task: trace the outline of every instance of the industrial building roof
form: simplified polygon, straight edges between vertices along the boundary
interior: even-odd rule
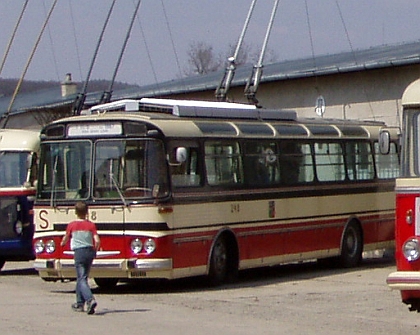
[[[391,45],[384,45],[361,50],[356,50],[334,54],[323,55],[309,58],[284,61],[264,65],[261,83],[273,81],[280,81],[317,76],[368,70],[416,64],[420,64],[420,41],[408,43]],[[193,92],[207,90],[215,90],[223,77],[224,70],[209,74],[178,79],[145,86],[113,91],[112,100],[116,100],[128,98],[134,99],[144,97],[156,97],[187,92]],[[50,108],[73,104],[76,95],[61,97],[61,88],[57,87],[32,93],[18,94],[11,110],[11,114],[21,113],[30,110]],[[253,65],[249,64],[237,68],[231,86],[244,86],[251,73]],[[87,93],[86,104],[91,105],[97,104],[103,92]],[[4,96],[0,98],[0,115],[7,111],[11,97]]]

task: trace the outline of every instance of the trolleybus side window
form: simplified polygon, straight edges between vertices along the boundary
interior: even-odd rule
[[[273,184],[278,184],[280,180],[280,174],[278,154],[276,143],[272,142],[251,141],[245,143],[245,150],[243,162],[244,166],[245,179],[248,185],[257,185],[261,186]]]
[[[345,152],[347,173],[350,180],[368,180],[374,178],[374,172],[373,156],[372,156],[370,143],[366,142],[348,142],[345,146],[346,150]]]
[[[311,148],[309,144],[301,143],[294,141],[289,141],[285,140],[280,142],[280,159],[281,179],[281,183],[289,185],[299,183],[314,182],[314,172]]]
[[[314,147],[315,151],[316,171],[317,177],[319,181],[341,181],[345,180],[346,174],[345,175],[344,159],[341,144],[339,143],[317,142]]]
[[[208,185],[222,185],[243,184],[243,175],[241,158],[239,148],[239,144],[236,142],[217,142],[209,141],[205,143],[205,161]]]
[[[176,143],[171,149],[169,158],[172,182],[173,187],[181,187],[198,186],[201,184],[200,171],[200,167],[199,152],[198,143]],[[181,147],[186,149],[186,154],[185,161],[179,162],[176,157],[177,151]]]
[[[385,155],[380,153],[379,143],[375,141],[374,145],[375,155],[375,159],[377,171],[377,175],[379,179],[391,179],[395,178],[399,176],[399,157],[397,147],[397,143],[393,142],[390,143],[390,149],[389,154]]]

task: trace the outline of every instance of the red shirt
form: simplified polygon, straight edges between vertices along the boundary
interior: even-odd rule
[[[92,221],[79,219],[69,223],[66,229],[66,233],[71,237],[71,241],[70,245],[72,250],[88,247],[93,247],[94,243],[93,236],[97,234],[97,230],[95,225]]]

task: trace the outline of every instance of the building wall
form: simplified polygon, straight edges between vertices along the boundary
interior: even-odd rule
[[[391,126],[399,126],[401,114],[401,97],[408,84],[420,77],[420,64],[406,66],[394,67],[336,74],[278,81],[260,84],[256,96],[261,106],[269,108],[291,109],[297,111],[299,117],[319,117],[315,112],[316,97],[322,95],[326,101],[325,118],[340,118],[382,121]],[[181,95],[172,95],[170,98],[214,100],[214,90],[191,93],[185,93]],[[243,87],[233,87],[228,94],[229,101],[240,102],[248,102],[243,94]]]
[[[326,101],[325,118],[341,118],[382,121],[391,126],[400,126],[401,110],[401,97],[406,87],[413,81],[420,78],[420,63],[415,65],[387,67],[373,70],[368,69],[364,71],[339,73],[331,75],[304,77],[297,79],[280,80],[260,84],[256,96],[261,106],[265,108],[276,109],[288,109],[295,110],[299,117],[320,118],[315,112],[315,105],[317,97],[322,95]],[[37,110],[11,115],[6,128],[26,128],[37,129],[57,118],[67,116],[71,110],[71,105],[54,108],[46,108],[46,110]],[[194,99],[215,101],[215,89],[204,91],[169,95],[165,97],[184,99]],[[243,93],[244,87],[232,87],[228,95],[228,101],[248,103]]]
[[[47,108],[49,107],[41,108],[37,108],[33,110],[28,110],[24,112],[13,114],[11,114],[7,121],[7,125],[6,128],[10,128],[40,130],[46,125],[54,120],[69,116],[71,115],[72,108],[72,104],[66,105],[65,104],[55,107]],[[4,119],[0,122],[0,126],[4,126]]]
[[[35,119],[33,114],[29,112],[24,112],[26,113],[21,113],[13,115],[10,116],[6,128],[15,129],[25,129],[36,130],[40,130],[42,126],[40,125],[38,120]]]

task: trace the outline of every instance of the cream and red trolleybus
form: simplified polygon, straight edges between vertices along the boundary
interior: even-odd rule
[[[113,286],[120,280],[148,278],[176,278],[206,275],[214,285],[234,278],[238,270],[312,259],[333,259],[348,267],[358,265],[364,251],[392,247],[394,242],[394,196],[395,178],[399,172],[398,133],[386,130],[391,139],[389,155],[381,155],[377,137],[386,127],[382,123],[339,120],[299,120],[293,111],[257,109],[253,106],[229,103],[167,100],[161,98],[119,101],[95,107],[86,115],[76,116],[55,121],[42,130],[39,180],[35,208],[36,233],[34,240],[36,255],[35,267],[43,279],[51,281],[74,278],[73,253],[68,246],[59,247],[68,222],[75,218],[74,203],[83,199],[89,206],[89,218],[96,223],[102,242],[90,274],[99,286]]]
[[[403,116],[401,167],[401,175],[396,181],[396,249],[395,253],[396,257],[396,272],[390,274],[387,279],[387,283],[390,288],[400,290],[401,292],[402,301],[409,306],[410,310],[420,312],[420,80],[417,80],[408,86],[402,96]]]

